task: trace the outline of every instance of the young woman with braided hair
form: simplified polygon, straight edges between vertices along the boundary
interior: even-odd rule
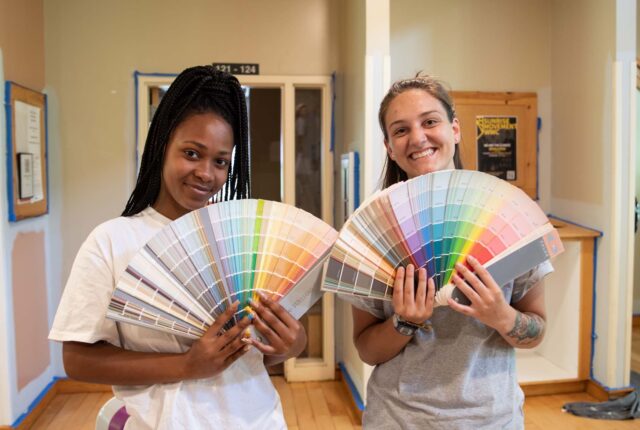
[[[250,197],[248,129],[246,106],[242,88],[234,76],[214,70],[210,65],[186,69],[176,78],[163,98],[153,118],[142,158],[137,182],[121,217],[105,222],[94,229],[80,249],[73,266],[49,338],[63,343],[63,360],[67,374],[73,379],[113,385],[115,395],[124,402],[129,416],[126,429],[286,428],[279,398],[264,367],[300,354],[306,342],[306,335],[301,324],[277,304],[265,299],[255,306],[256,317],[252,322],[246,317],[225,333],[220,330],[232,317],[238,303],[234,303],[197,342],[129,324],[121,324],[105,318],[112,291],[131,258],[157,232],[172,220],[206,205],[213,197],[216,201]],[[268,339],[269,345],[242,336],[250,322]]]

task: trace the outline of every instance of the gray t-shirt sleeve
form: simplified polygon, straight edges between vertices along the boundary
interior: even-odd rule
[[[514,280],[514,284],[511,299],[512,304],[520,301],[527,294],[529,290],[544,278],[545,276],[554,271],[553,267],[548,259],[547,260]]]

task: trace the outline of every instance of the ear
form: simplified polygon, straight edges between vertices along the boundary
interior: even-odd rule
[[[454,118],[452,122],[452,128],[454,139],[455,144],[457,145],[460,143],[461,137],[461,131],[460,124],[458,118]]]
[[[384,143],[385,147],[387,151],[388,155],[391,160],[395,161],[395,157],[392,149],[388,141],[385,138]]]

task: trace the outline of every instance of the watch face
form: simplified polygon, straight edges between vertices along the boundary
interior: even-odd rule
[[[412,326],[407,324],[403,321],[399,320],[397,314],[394,314],[393,319],[393,323],[394,327],[399,333],[404,335],[407,336],[411,336],[415,334],[416,328]]]
[[[396,328],[398,332],[399,332],[404,335],[408,336],[412,336],[415,332],[415,329],[411,327],[401,324],[399,324]]]

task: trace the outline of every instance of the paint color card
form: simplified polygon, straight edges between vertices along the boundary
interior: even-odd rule
[[[303,210],[277,202],[248,199],[217,203],[190,213],[170,223],[155,235],[134,257],[118,282],[112,297],[107,316],[115,320],[139,325],[186,337],[197,338],[236,300],[240,301],[239,310],[228,328],[246,313],[251,300],[256,298],[257,291],[261,291],[275,301],[279,301],[294,293],[285,303],[285,308],[293,315],[303,315],[320,296],[320,277],[323,262],[327,259],[338,234],[332,227]]]
[[[340,233],[327,264],[323,289],[327,291],[390,300],[396,269],[410,264],[426,268],[428,277],[433,279],[436,286],[436,303],[443,306],[454,291],[451,281],[457,263],[464,263],[470,254],[486,267],[492,267],[499,279],[518,276],[523,268],[528,270],[543,262],[538,257],[547,259],[562,251],[562,246],[543,212],[524,192],[505,181],[479,171],[449,170],[428,174],[399,183],[378,192],[365,201],[346,222]]]

